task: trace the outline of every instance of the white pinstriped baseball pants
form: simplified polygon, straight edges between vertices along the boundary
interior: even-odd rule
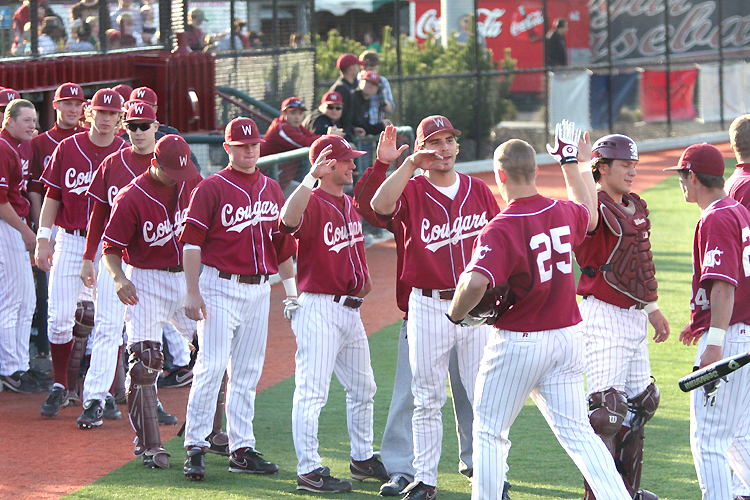
[[[302,293],[299,298],[301,306],[294,314],[292,324],[297,343],[295,378],[295,390],[293,399],[292,420],[293,439],[298,460],[297,473],[302,476],[322,466],[319,450],[318,431],[319,415],[328,398],[332,372],[336,375],[346,392],[347,422],[351,445],[351,458],[359,461],[369,459],[373,454],[373,399],[376,388],[370,357],[369,344],[359,311],[334,302],[333,295]]]
[[[750,412],[750,369],[746,366],[728,375],[728,381],[720,386],[713,406],[704,404],[704,391],[700,389],[692,390],[690,409],[690,442],[700,487],[703,494],[703,500],[724,500],[733,498],[731,467],[744,485],[750,488]],[[738,323],[728,328],[722,347],[722,356],[727,357],[750,351],[750,325]],[[699,365],[701,356],[705,350],[707,337],[703,334],[698,347],[695,364]]]
[[[455,347],[457,355],[459,371],[468,399],[473,402],[476,377],[483,352],[492,328],[486,326],[470,328],[458,326],[450,322],[445,316],[451,300],[440,300],[430,297],[424,297],[419,289],[413,289],[410,295],[407,328],[409,347],[409,359],[413,375],[412,386],[415,407],[412,419],[413,428],[415,480],[433,486],[437,484],[438,469],[441,453],[443,431],[441,410],[447,399],[447,387],[446,383],[451,350]]]
[[[270,303],[270,284],[266,282],[258,285],[245,284],[219,278],[217,269],[209,266],[204,266],[199,281],[201,294],[207,307],[207,318],[198,322],[199,353],[193,371],[193,379],[188,402],[185,442],[183,446],[210,446],[205,438],[211,433],[218,394],[226,370],[228,378],[226,396],[227,431],[230,451],[246,447],[255,448],[256,440],[253,428],[256,388],[262,372],[266,349]]]
[[[583,350],[583,335],[578,326],[561,329],[528,333],[500,330],[493,332],[484,354],[477,379],[474,428],[474,477],[472,491],[472,500],[500,500],[506,478],[507,460],[511,444],[508,438],[510,429],[530,395],[560,443],[591,486],[597,498],[611,500],[632,500],[625,487],[608,450],[589,424],[585,402],[582,364]]]
[[[36,302],[29,252],[25,248],[21,233],[0,219],[0,282],[4,285],[0,286],[0,375],[11,375],[17,371],[27,371],[29,367],[29,341],[33,314]]]

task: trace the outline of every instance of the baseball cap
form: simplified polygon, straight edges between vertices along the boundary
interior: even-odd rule
[[[225,128],[225,143],[229,145],[258,144],[267,142],[259,136],[260,134],[257,125],[252,119],[245,117],[239,117],[231,121]]]
[[[153,107],[144,102],[134,101],[128,108],[124,122],[152,122],[156,121],[156,113]]]
[[[343,100],[341,94],[335,91],[329,91],[324,94],[321,100],[321,104],[342,104]]]
[[[665,171],[674,170],[688,170],[699,173],[716,176],[723,176],[725,167],[723,154],[714,146],[706,143],[690,145],[682,154],[677,165],[664,169]]]
[[[4,88],[4,89],[0,91],[0,106],[6,107],[11,101],[20,98],[19,92],[13,89],[8,88]]]
[[[447,118],[441,115],[433,115],[423,119],[419,124],[417,129],[415,145],[415,150],[419,148],[423,143],[436,133],[447,131],[451,132],[457,136],[461,136],[461,131],[455,129]]]
[[[307,109],[304,104],[303,101],[296,97],[289,97],[282,102],[281,110],[284,111],[290,108],[295,108],[305,110]]]
[[[129,100],[133,101],[136,100],[140,101],[145,102],[155,107],[158,103],[158,99],[156,93],[151,89],[147,87],[140,87],[133,90],[132,91],[129,96]]]
[[[56,89],[54,97],[53,102],[56,102],[64,100],[85,100],[83,89],[77,84],[68,82],[61,85]]]
[[[343,70],[353,65],[357,64],[363,66],[366,64],[365,61],[360,60],[357,56],[351,53],[347,53],[340,56],[337,60],[337,67],[339,70]]]
[[[122,108],[123,100],[120,94],[116,91],[112,89],[107,88],[98,90],[94,95],[91,101],[91,109],[109,111],[122,112]]]
[[[370,71],[366,72],[362,79],[368,81],[369,81],[378,85],[380,84],[381,80],[378,74],[373,71]]]
[[[343,161],[352,159],[366,154],[365,151],[354,150],[347,140],[341,137],[334,135],[323,135],[314,141],[310,148],[309,155],[310,164],[313,164],[323,149],[329,145],[333,146],[331,152],[327,157],[329,159],[334,159]]]
[[[125,101],[129,100],[131,94],[133,90],[132,87],[129,86],[125,84],[119,84],[114,87],[113,86],[113,90],[117,91],[123,98]]]
[[[182,136],[171,134],[161,138],[156,144],[154,153],[160,165],[170,178],[178,182],[190,180],[196,177],[198,173],[196,168],[191,159],[191,151],[189,146]]]

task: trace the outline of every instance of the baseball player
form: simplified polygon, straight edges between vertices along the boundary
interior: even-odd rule
[[[409,344],[409,360],[413,376],[412,387],[415,407],[412,420],[414,443],[414,480],[404,491],[408,499],[432,499],[436,496],[437,473],[442,441],[442,424],[441,409],[447,397],[446,382],[451,349],[456,348],[460,375],[469,400],[473,402],[475,381],[481,355],[491,330],[488,326],[466,329],[450,324],[445,315],[459,277],[469,260],[473,241],[487,222],[499,212],[499,207],[489,188],[481,181],[455,171],[454,167],[458,146],[456,139],[460,133],[445,116],[435,115],[423,119],[418,126],[414,154],[410,155],[396,171],[387,178],[374,195],[370,206],[386,221],[403,225],[405,246],[401,280],[411,289],[408,305],[407,337]],[[411,179],[418,167],[425,173]]]
[[[614,456],[626,486],[633,497],[642,499],[657,498],[654,494],[639,488],[642,466],[644,425],[653,415],[659,403],[659,391],[651,377],[648,350],[648,321],[654,326],[656,343],[668,340],[669,324],[657,305],[657,285],[649,238],[650,223],[645,201],[631,191],[639,156],[635,142],[627,136],[613,134],[602,137],[593,146],[592,173],[597,184],[598,208],[601,213],[597,227],[588,233],[582,244],[575,248],[576,259],[582,270],[576,293],[582,296],[580,310],[585,331],[585,367],[590,421],[593,428]],[[591,500],[595,497],[589,485],[585,482],[585,499]]]
[[[354,150],[345,139],[334,135],[324,135],[312,144],[309,155],[312,166],[302,184],[295,189],[281,210],[280,225],[282,232],[290,232],[297,238],[299,248],[297,264],[300,296],[296,298],[296,286],[286,292],[290,297],[285,302],[285,316],[290,317],[297,342],[295,379],[296,383],[292,412],[293,439],[298,460],[297,489],[318,492],[343,492],[352,490],[352,483],[330,476],[330,468],[322,466],[317,437],[319,414],[327,399],[333,372],[347,392],[347,417],[351,446],[350,472],[354,479],[362,480],[371,478],[386,482],[389,478],[385,468],[373,451],[373,398],[377,388],[371,366],[368,339],[358,311],[363,299],[372,290],[372,282],[367,267],[361,218],[354,208],[351,198],[343,193],[344,187],[353,184],[354,159],[365,153]],[[319,179],[321,187],[312,189]]]
[[[102,424],[101,418],[93,421],[87,416],[98,406],[102,408],[104,419],[120,419],[120,414],[113,396],[108,393],[113,382],[122,340],[122,331],[125,317],[126,305],[117,296],[114,280],[106,270],[104,261],[99,262],[98,280],[94,264],[116,195],[135,178],[148,170],[154,153],[157,122],[154,109],[142,103],[129,108],[124,121],[132,146],[123,148],[104,159],[95,172],[87,193],[94,203],[89,223],[80,275],[85,286],[89,288],[96,286],[95,313],[96,330],[90,338],[91,358],[82,391],[83,413],[76,423],[80,429],[88,429]]]
[[[68,366],[74,346],[73,335],[85,340],[93,326],[93,306],[90,293],[78,277],[86,241],[86,230],[93,203],[85,194],[96,170],[103,159],[124,147],[125,142],[115,136],[120,125],[122,108],[120,95],[109,88],[97,91],[87,112],[91,118],[92,128],[62,140],[55,150],[41,177],[47,188],[41,213],[35,255],[37,266],[43,271],[50,271],[48,307],[49,326],[54,382],[47,399],[40,409],[42,416],[50,418],[56,416],[60,408],[69,405],[68,390]],[[49,240],[53,223],[59,227],[54,256]],[[86,347],[78,341],[75,356],[81,359]],[[77,304],[80,294],[86,299]]]
[[[144,465],[156,468],[168,468],[169,454],[162,446],[159,430],[155,381],[162,369],[163,356],[161,350],[162,327],[168,321],[183,335],[191,339],[196,325],[184,315],[186,288],[179,239],[192,190],[202,178],[190,160],[190,148],[181,136],[168,135],[158,141],[150,168],[121,190],[114,200],[112,212],[103,237],[103,260],[114,281],[117,296],[127,306],[126,325],[129,358],[127,392],[130,421],[136,433],[134,455],[143,457]],[[101,422],[101,401],[93,400],[78,420],[79,426],[83,420],[89,427]],[[124,251],[128,268],[123,272],[122,265]]]
[[[205,474],[204,456],[210,443],[206,439],[212,429],[217,397],[226,371],[228,377],[226,407],[230,457],[229,472],[272,474],[278,472],[278,467],[262,458],[255,448],[256,442],[253,425],[256,386],[261,375],[267,338],[270,292],[268,276],[278,272],[282,280],[294,277],[292,257],[296,250],[295,238],[278,232],[279,211],[285,200],[278,183],[260,173],[256,167],[262,140],[254,120],[242,117],[234,119],[226,126],[224,148],[229,156],[229,166],[204,180],[193,192],[181,240],[184,244],[185,274],[187,284],[186,315],[198,322],[199,351],[194,370],[187,410],[185,445],[187,455],[183,470],[187,478],[202,480]],[[201,261],[204,268],[199,276]]]
[[[677,165],[665,170],[679,170],[680,184],[685,201],[698,204],[702,212],[696,228],[693,246],[693,270],[690,323],[681,331],[680,339],[685,345],[698,344],[695,370],[724,358],[750,350],[750,341],[746,334],[750,320],[750,309],[746,306],[750,297],[750,246],[750,211],[724,192],[724,159],[718,148],[704,143],[690,146],[683,152]],[[743,409],[750,403],[750,373],[746,370],[738,370],[727,377],[726,388],[719,381],[691,393],[691,447],[703,500],[732,499],[733,492],[730,465],[745,487],[750,487],[750,420]]]
[[[273,120],[264,136],[265,143],[261,146],[261,155],[266,156],[309,146],[321,136],[302,126],[304,114],[307,109],[303,101],[296,97],[289,97],[282,102],[281,109],[281,115]]]
[[[301,125],[319,135],[331,134],[343,137],[345,134],[343,130],[336,125],[341,117],[342,113],[342,95],[334,91],[329,91],[322,96],[320,106],[305,117]]]
[[[35,393],[43,390],[29,374],[29,335],[35,303],[33,277],[29,260],[29,252],[33,250],[35,236],[25,220],[29,214],[29,202],[22,194],[22,188],[25,182],[19,151],[20,143],[31,140],[36,120],[36,112],[32,103],[22,99],[14,99],[6,108],[0,133],[0,280],[5,284],[0,291],[0,386],[17,393]]]
[[[390,480],[380,487],[381,496],[397,496],[413,480],[415,471],[412,463],[414,458],[413,446],[404,447],[404,443],[413,443],[412,426],[414,400],[411,390],[412,376],[410,367],[407,334],[407,317],[410,289],[401,280],[404,252],[404,232],[401,226],[395,226],[389,221],[384,225],[370,205],[373,196],[386,177],[388,168],[409,146],[403,145],[398,149],[396,145],[397,135],[396,128],[391,125],[381,134],[377,149],[377,158],[373,166],[366,169],[354,187],[354,204],[356,209],[365,220],[375,227],[384,227],[394,234],[397,256],[396,300],[398,307],[406,314],[400,328],[396,371],[392,397],[380,450],[382,460],[390,475]],[[471,430],[473,418],[472,402],[468,400],[460,378],[455,347],[451,352],[449,364],[449,374],[459,445],[459,471],[471,478],[473,471],[472,461]]]
[[[501,194],[509,205],[484,228],[476,240],[471,261],[462,275],[448,313],[449,320],[461,324],[477,324],[466,314],[479,302],[487,289],[506,284],[516,296],[515,304],[499,318],[483,356],[476,384],[474,434],[474,474],[472,500],[497,500],[507,497],[504,488],[505,470],[510,444],[508,437],[511,426],[530,395],[541,411],[558,440],[581,471],[598,498],[613,500],[631,500],[605,444],[595,434],[588,421],[584,398],[583,373],[583,333],[578,324],[582,320],[575,299],[572,248],[583,241],[587,231],[595,229],[598,219],[595,188],[588,161],[579,170],[578,153],[580,131],[575,131],[573,123],[564,122],[557,125],[555,149],[548,145],[548,150],[561,164],[571,201],[549,199],[538,194],[535,181],[537,171],[534,150],[528,143],[514,139],[500,145],[494,153],[495,177]],[[580,144],[583,160],[590,160],[590,146],[587,135]],[[538,314],[553,310],[555,314]]]

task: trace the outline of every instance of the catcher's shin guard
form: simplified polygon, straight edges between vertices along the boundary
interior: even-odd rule
[[[144,465],[156,468],[169,468],[169,454],[163,447],[161,440],[157,412],[157,401],[156,390],[154,385],[163,365],[163,357],[160,343],[152,341],[135,342],[130,348],[127,394],[130,422],[136,434],[135,456],[143,456]]]
[[[115,399],[117,404],[123,404],[126,400],[126,393],[125,389],[126,371],[125,365],[127,358],[124,351],[124,347],[122,344],[119,348],[113,383],[111,389],[112,394]]]
[[[71,353],[68,364],[67,376],[69,396],[72,396],[76,399],[80,397],[82,393],[82,387],[81,366],[85,356],[88,341],[88,337],[74,337]]]
[[[588,405],[590,413],[589,418],[591,425],[596,434],[600,436],[605,445],[610,452],[614,457],[616,449],[616,437],[627,415],[628,409],[628,403],[625,394],[611,387],[605,391],[597,392],[590,395],[588,399]],[[584,500],[595,500],[595,496],[588,483],[584,479],[584,490],[585,488]]]

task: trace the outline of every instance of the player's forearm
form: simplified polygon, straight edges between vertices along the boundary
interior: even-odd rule
[[[102,257],[103,262],[107,270],[113,278],[114,281],[117,282],[125,278],[126,278],[125,274],[122,268],[122,260],[120,256],[115,254],[107,254],[105,253]]]
[[[10,203],[8,202],[0,204],[0,218],[9,225],[18,231],[22,234],[27,231],[31,232],[31,230],[23,220],[16,212]]]
[[[293,257],[289,257],[287,260],[279,264],[279,271],[278,271],[280,279],[283,281],[287,279],[295,277]]]
[[[199,279],[201,259],[201,250],[194,248],[183,248],[183,263],[188,295],[189,294],[199,294]]]
[[[566,183],[569,200],[587,207],[590,213],[590,217],[588,231],[593,231],[596,227],[597,218],[595,201],[595,186],[592,194],[591,188],[584,179],[584,176],[579,169],[579,163],[568,163],[561,166]]]
[[[589,206],[590,216],[590,220],[588,230],[593,232],[598,224],[599,211],[598,210],[598,200],[596,182],[594,179],[590,162],[581,162],[579,165],[579,170],[583,181],[586,186],[593,208]]]
[[[280,215],[281,222],[289,228],[296,228],[300,223],[304,212],[310,200],[312,189],[303,183],[297,187],[287,200],[281,210]]]
[[[489,281],[483,274],[472,271],[468,273],[461,273],[454,297],[449,307],[448,314],[452,320],[458,321],[466,317],[469,311],[479,303],[483,296],[487,288]]]
[[[50,228],[53,226],[59,209],[60,203],[59,201],[45,196],[39,219],[39,227]]]
[[[41,194],[36,192],[30,191],[28,195],[30,203],[30,216],[31,220],[35,227],[39,228],[39,223],[42,203],[43,199]]]
[[[409,156],[397,170],[390,175],[377,190],[371,202],[372,209],[381,215],[391,215],[395,211],[397,202],[415,171],[416,167]]]
[[[734,303],[735,287],[726,281],[714,280],[713,283],[710,298],[711,319],[710,326],[726,330],[730,324]]]

